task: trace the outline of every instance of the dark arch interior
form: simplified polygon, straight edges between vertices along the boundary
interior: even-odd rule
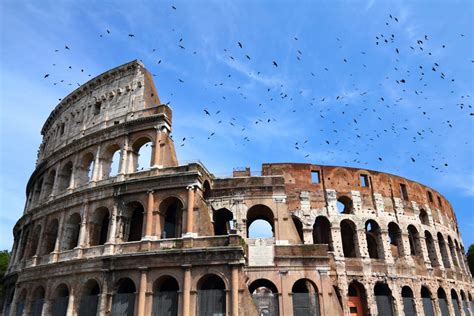
[[[225,283],[219,276],[212,274],[204,276],[199,282],[198,287],[199,290],[214,290],[219,289],[224,290],[225,288]]]
[[[349,197],[345,196],[342,196],[337,199],[337,206],[339,213],[348,214],[352,214],[353,212],[353,203],[351,199]]]
[[[380,240],[380,228],[378,224],[374,221],[370,220],[366,222],[365,227],[366,237],[369,256],[371,258],[376,259],[380,259],[380,255],[378,247]]]
[[[88,280],[85,286],[84,293],[86,295],[99,295],[100,293],[100,289],[99,285],[96,280],[92,279],[90,280]]]
[[[135,202],[128,205],[129,211],[131,214],[129,230],[128,239],[127,241],[137,241],[141,240],[142,236],[143,225],[144,219],[144,209],[142,205],[139,203]]]
[[[391,292],[387,284],[383,283],[377,283],[374,288],[374,295],[379,296],[390,296],[391,294]]]
[[[210,198],[212,195],[211,187],[210,186],[209,181],[205,180],[203,184],[203,198],[206,199]]]
[[[427,212],[423,209],[421,209],[419,213],[419,218],[422,224],[427,225],[429,225],[429,220]]]
[[[296,281],[293,286],[292,289],[292,293],[312,293],[317,292],[316,286],[310,281],[306,279],[301,279],[297,281]]]
[[[134,283],[131,279],[127,278],[125,278],[120,280],[119,279],[117,293],[121,294],[128,293],[134,293],[136,292],[136,288]]]
[[[222,208],[213,212],[214,229],[214,233],[216,236],[221,235],[225,235],[229,234],[229,230],[233,227],[231,227],[233,216],[232,212],[227,209],[223,208]]]
[[[343,220],[340,225],[341,229],[341,235],[343,247],[343,252],[345,257],[357,257],[357,255],[356,251],[357,245],[355,243],[355,236],[356,232],[354,223],[348,220]]]
[[[428,288],[423,286],[422,288],[421,286],[421,297],[424,298],[431,298],[431,294]]]
[[[405,285],[402,289],[402,297],[406,297],[413,298],[413,293],[410,287],[406,286]]]
[[[304,241],[303,229],[303,225],[302,223],[296,216],[292,216],[292,219],[299,237],[300,240],[299,240],[302,244]]]
[[[69,296],[69,291],[68,287],[64,284],[60,284],[56,289],[56,297],[61,298],[61,297],[65,297]]]
[[[179,291],[179,285],[178,283],[173,277],[169,276],[165,276],[163,277],[162,277],[156,281],[155,282],[154,287],[153,287],[155,292],[172,292]]]
[[[160,208],[162,213],[164,217],[164,225],[163,229],[162,238],[177,238],[181,236],[182,226],[182,214],[183,206],[180,200],[176,198],[167,198],[162,204]]]
[[[258,279],[254,281],[249,285],[249,291],[252,295],[253,294],[258,290],[264,289],[262,290],[264,291],[274,293],[278,293],[278,290],[274,283],[269,280],[265,279]]]
[[[446,299],[446,295],[445,291],[441,288],[439,288],[437,292],[437,294],[438,298],[442,299]]]
[[[332,250],[330,224],[329,220],[325,217],[324,216],[320,216],[316,218],[313,228],[313,243],[316,244],[328,244],[329,248],[329,250]]]

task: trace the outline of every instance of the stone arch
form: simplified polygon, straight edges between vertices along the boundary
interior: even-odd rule
[[[390,245],[392,256],[393,258],[397,258],[402,256],[404,255],[404,251],[402,237],[402,233],[398,225],[394,222],[390,222],[388,226],[388,230]]]
[[[413,256],[418,256],[422,257],[423,255],[422,249],[421,246],[420,237],[418,231],[413,225],[409,225],[407,229],[408,229],[408,235],[410,247],[410,254]]]
[[[348,309],[351,314],[362,315],[369,315],[367,300],[367,294],[364,286],[360,282],[353,280],[348,286],[347,299],[348,297]]]
[[[28,250],[26,253],[25,257],[28,259],[32,257],[37,254],[38,250],[39,242],[41,235],[42,228],[40,224],[36,225],[29,239],[28,246]]]
[[[250,283],[248,287],[250,293],[259,315],[279,315],[278,289],[275,284],[271,281],[267,279],[257,279]]]
[[[296,216],[292,215],[294,216],[291,216],[293,223],[297,232],[299,238],[299,242],[304,243],[303,225],[303,224],[300,219]]]
[[[383,259],[384,257],[383,244],[380,227],[376,221],[372,220],[368,220],[365,224],[365,233],[367,244],[369,257],[375,259]]]
[[[94,170],[94,156],[91,152],[87,152],[89,153],[84,154],[81,159],[78,167],[76,172],[77,174],[77,186],[80,186],[85,185],[91,181],[92,179],[93,174]]]
[[[100,207],[95,210],[91,217],[91,220],[89,224],[89,245],[91,246],[104,245],[107,241],[109,227],[110,215],[109,210],[105,207]]]
[[[90,279],[86,281],[86,282],[82,290],[82,295],[80,300],[79,309],[79,316],[86,315],[96,315],[97,313],[98,305],[101,289],[99,284],[96,279]]]
[[[327,244],[330,251],[333,250],[331,230],[331,225],[328,219],[324,216],[318,216],[315,220],[313,227],[313,243],[316,244]]]
[[[26,288],[23,288],[21,291],[16,304],[16,315],[23,315],[25,308],[27,302],[28,292]]]
[[[59,221],[55,218],[49,221],[45,229],[45,232],[43,238],[42,249],[39,255],[43,255],[48,254],[54,251],[55,249],[56,241],[58,237],[59,225]]]
[[[43,308],[45,300],[45,290],[43,286],[37,286],[33,292],[32,295],[31,305],[30,310],[30,315],[35,316],[41,316],[43,312]]]
[[[381,282],[377,282],[374,287],[374,294],[376,302],[377,307],[378,315],[385,315],[389,316],[394,315],[394,308],[393,299],[391,291],[389,287],[386,283]]]
[[[470,303],[464,291],[461,288],[460,293],[462,303],[462,307],[465,315],[469,315]]]
[[[135,311],[136,292],[136,288],[135,284],[132,279],[126,277],[118,280],[115,285],[116,291],[113,296],[112,307],[112,315],[122,315],[133,316]]]
[[[64,283],[60,283],[55,289],[53,295],[53,299],[51,309],[52,307],[52,315],[62,316],[66,316],[68,307],[69,296],[70,290],[69,292],[69,287]]]
[[[44,179],[43,190],[43,198],[48,199],[49,197],[53,192],[54,184],[56,176],[56,171],[55,169],[51,169],[47,174]]]
[[[417,315],[416,310],[413,292],[411,288],[408,286],[403,286],[402,289],[401,294],[403,302],[403,310],[405,315]]]
[[[208,180],[205,180],[203,183],[203,198],[206,200],[212,197],[212,190],[210,184]]]
[[[168,238],[177,238],[181,237],[182,232],[183,212],[184,207],[182,201],[176,197],[168,197],[161,203],[159,207],[161,216],[163,219],[164,225],[160,225],[162,228],[161,238],[165,239]]]
[[[351,198],[345,195],[343,195],[339,197],[338,196],[336,204],[338,212],[341,214],[353,214],[354,209],[353,206],[353,202]]]
[[[439,247],[441,254],[442,261],[445,268],[450,268],[451,266],[449,259],[447,248],[443,235],[439,232],[437,235],[437,236]]]
[[[58,175],[58,192],[60,193],[66,191],[66,189],[70,187],[73,170],[73,163],[69,160],[61,169],[59,174]]]
[[[146,136],[141,136],[134,141],[132,145],[132,168],[133,172],[149,169],[152,165],[152,161],[153,149],[154,145],[153,141],[150,137]]]
[[[428,225],[429,227],[429,217],[427,211],[422,208],[422,209],[419,210],[419,218],[420,222],[424,225]]]
[[[455,289],[451,289],[451,302],[454,312],[454,313],[456,316],[460,316],[461,315],[461,311],[458,294],[457,294]]]
[[[116,143],[115,143],[108,146],[104,152],[101,158],[101,168],[102,172],[101,179],[106,179],[110,177],[114,177],[120,172],[121,162],[121,150],[120,146]]]
[[[441,287],[439,287],[437,292],[439,307],[442,316],[448,316],[450,315],[448,307],[446,294],[443,288]]]
[[[448,246],[450,250],[451,258],[452,261],[455,267],[457,267],[459,266],[456,254],[456,252],[454,244],[450,236],[448,234]]]
[[[427,229],[425,232],[425,240],[426,246],[428,253],[429,258],[432,266],[435,267],[435,266],[439,266],[439,263],[436,251],[434,240],[431,234]]]
[[[66,221],[64,226],[64,235],[62,243],[62,250],[70,250],[78,246],[79,246],[79,236],[81,225],[81,216],[77,213],[72,213]]]
[[[258,236],[250,236],[250,228],[254,222],[258,220],[262,220],[268,223],[271,227],[271,231],[272,237],[275,237],[274,222],[275,219],[273,211],[267,206],[262,204],[257,204],[248,209],[246,217],[247,233],[247,238],[260,237]],[[270,233],[269,229],[266,229],[265,234],[261,234],[265,236]]]
[[[341,237],[343,249],[344,257],[354,258],[360,256],[358,240],[357,233],[356,225],[350,220],[346,219],[341,221],[340,225]]]
[[[298,280],[293,284],[292,289],[293,315],[320,315],[319,296],[318,290],[316,285],[311,280],[302,278]]]
[[[175,278],[171,276],[167,275],[163,275],[158,278],[153,284],[153,301],[152,308],[153,310],[152,315],[174,316],[178,316],[178,308],[179,304],[178,300],[179,284]]]
[[[225,208],[220,208],[222,209],[214,210],[213,213],[213,218],[214,234],[215,236],[222,235],[228,235],[231,229],[233,229],[233,213],[229,210]]]
[[[43,179],[42,177],[37,180],[34,187],[33,196],[33,203],[37,203],[40,201],[43,184]]]
[[[144,218],[144,206],[139,202],[136,201],[127,203],[126,207],[125,216],[125,224],[123,240],[126,242],[138,241],[142,239],[143,232]]]
[[[425,286],[423,286],[422,285],[420,294],[421,294],[423,309],[425,315],[428,316],[433,316],[435,315],[433,306],[432,297],[431,291]]]
[[[202,276],[197,283],[197,293],[198,295],[197,308],[199,315],[226,315],[226,287],[225,283],[222,278],[215,274],[207,274]]]

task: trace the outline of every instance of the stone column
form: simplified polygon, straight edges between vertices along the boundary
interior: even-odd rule
[[[117,222],[118,212],[118,208],[115,201],[113,206],[112,213],[110,217],[110,221],[109,225],[108,236],[107,241],[104,246],[104,253],[108,254],[112,254],[114,251],[114,246],[116,242],[116,232]]]
[[[82,209],[81,220],[79,236],[79,245],[77,245],[81,248],[84,248],[86,245],[87,226],[88,206],[88,202],[84,203]]]
[[[154,191],[148,191],[147,207],[146,218],[145,234],[145,238],[149,239],[152,235],[153,221],[154,199]]]
[[[420,234],[419,239],[419,241],[421,245],[422,254],[426,267],[430,268],[432,267],[431,262],[429,256],[427,247],[425,237]]]
[[[53,262],[56,262],[58,258],[58,253],[62,250],[60,249],[61,243],[61,242],[63,239],[64,224],[65,218],[65,212],[63,212],[60,219],[58,229],[58,233],[56,237],[55,246],[53,252]]]
[[[160,127],[156,127],[156,134],[155,141],[153,145],[153,157],[152,168],[158,168],[163,167],[159,164],[161,163],[160,159],[162,136],[162,132]]]
[[[304,227],[303,230],[303,234],[304,244],[313,244],[313,229],[312,227],[308,228],[309,227]]]
[[[368,251],[368,249],[366,237],[365,228],[360,228],[362,229],[357,228],[356,235],[357,233],[357,240],[355,240],[357,246],[358,243],[358,245],[360,257],[366,259],[370,258]],[[357,248],[356,250],[356,255],[357,253]]]
[[[69,184],[67,188],[67,191],[70,192],[75,188],[75,179],[78,167],[78,156],[76,156],[72,167],[70,179]]]
[[[140,280],[138,296],[138,306],[137,310],[138,316],[144,316],[145,314],[145,307],[146,299],[145,301],[146,296],[147,282],[147,268],[145,267],[141,267],[140,270]]]
[[[183,291],[182,310],[183,316],[190,316],[190,301],[191,281],[191,267],[192,266],[188,265],[183,267],[184,269]]]
[[[401,290],[402,286],[401,286],[395,282],[389,281],[387,281],[387,284],[391,290],[391,291],[393,298],[393,304],[395,311],[395,315],[402,315],[404,314],[403,310],[404,312],[403,300],[401,296]]]
[[[384,256],[386,263],[389,264],[389,265],[394,263],[394,261],[391,250],[391,246],[389,237],[388,233],[388,229],[381,229],[381,231],[380,232],[383,246]]]
[[[102,146],[98,145],[96,153],[94,159],[94,166],[92,174],[91,182],[95,182],[99,181],[101,176],[100,173],[100,157],[101,147]]]
[[[330,230],[335,255],[336,259],[340,259],[344,258],[344,255],[342,241],[340,227],[333,224],[332,223]]]
[[[124,143],[123,147],[120,152],[120,163],[118,176],[123,175],[127,173],[128,156],[127,154],[129,149],[128,144],[128,136],[124,138]]]
[[[187,188],[188,191],[187,196],[187,210],[186,231],[186,235],[191,236],[194,234],[193,229],[193,218],[195,194],[195,186],[190,184]]]
[[[231,287],[232,294],[231,292],[232,300],[232,311],[231,315],[234,316],[238,316],[239,314],[239,305],[238,307],[239,299],[239,277],[238,279],[239,271],[239,266],[237,265],[233,265],[232,268],[232,274],[231,278],[232,288]]]
[[[434,248],[435,248],[438,265],[438,268],[442,271],[444,271],[445,270],[444,263],[442,256],[441,249],[440,249],[438,240],[436,234],[433,238]]]
[[[54,196],[56,196],[58,192],[59,179],[59,175],[61,171],[61,163],[58,163],[57,166],[55,175],[54,180],[53,187],[50,196],[50,198],[54,198]],[[33,198],[34,196],[34,190],[33,192]],[[33,200],[32,202],[34,202]]]
[[[106,278],[104,278],[104,279],[100,295],[100,298],[98,306],[99,310],[99,315],[108,315],[108,296],[109,298],[108,291],[108,286]]]
[[[408,264],[413,266],[414,265],[414,261],[412,255],[411,257],[410,248],[411,250],[410,245],[408,233],[402,232],[401,235],[404,251],[404,255],[405,259]]]
[[[74,288],[72,286],[71,289],[69,293],[68,304],[67,311],[66,315],[69,316],[73,316],[76,308],[75,308],[74,304],[75,304]]]

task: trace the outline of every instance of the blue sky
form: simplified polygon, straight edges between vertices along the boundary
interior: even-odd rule
[[[431,186],[446,196],[454,206],[465,245],[474,243],[473,109],[474,65],[473,31],[474,3],[470,1],[235,1],[6,1],[0,3],[1,44],[0,49],[0,154],[0,249],[10,248],[12,243],[12,227],[23,211],[26,184],[34,166],[42,124],[61,98],[89,79],[111,68],[134,59],[140,59],[152,73],[162,102],[169,102],[174,111],[174,138],[180,161],[199,159],[216,175],[229,175],[234,167],[249,166],[257,172],[262,162],[301,162],[362,167],[398,174]]]

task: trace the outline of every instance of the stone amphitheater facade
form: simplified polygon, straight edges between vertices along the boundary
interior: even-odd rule
[[[473,315],[473,282],[466,262],[464,247],[451,204],[438,192],[422,184],[391,174],[355,168],[293,163],[265,163],[257,176],[248,169],[234,170],[231,177],[216,177],[200,162],[181,164],[177,160],[172,138],[172,109],[160,102],[151,75],[139,61],[132,61],[102,74],[83,85],[62,100],[49,116],[42,130],[43,140],[39,149],[36,167],[27,184],[25,211],[13,229],[14,241],[11,261],[4,279],[7,291],[3,315],[363,315]],[[249,226],[257,220],[266,221],[271,227],[272,237],[249,237]],[[146,147],[149,151],[149,165],[139,165]]]

